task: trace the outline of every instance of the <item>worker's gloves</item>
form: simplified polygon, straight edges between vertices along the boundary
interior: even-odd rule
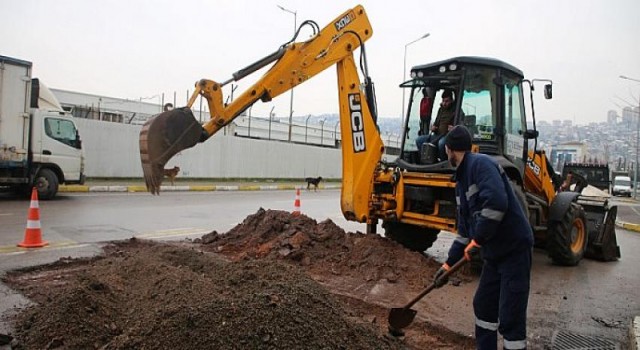
[[[443,276],[446,272],[450,270],[450,266],[446,263],[444,263],[437,271],[434,275],[433,278],[433,284],[434,282],[436,288],[440,288],[448,283],[448,277],[443,277]]]
[[[472,239],[470,243],[465,247],[464,252],[464,257],[467,261],[471,261],[475,256],[479,255],[481,246],[477,244],[475,240]]]

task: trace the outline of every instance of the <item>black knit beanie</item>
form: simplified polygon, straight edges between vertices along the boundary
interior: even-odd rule
[[[449,147],[450,150],[457,151],[467,151],[471,150],[472,140],[471,134],[465,126],[461,125],[458,125],[453,128],[449,132],[446,136],[445,144]]]

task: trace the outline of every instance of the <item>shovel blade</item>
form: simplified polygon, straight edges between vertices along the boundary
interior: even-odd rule
[[[399,331],[408,326],[412,323],[418,311],[412,309],[402,308],[392,308],[390,312],[388,317],[388,321],[390,328],[394,330]]]
[[[161,184],[164,177],[164,166],[174,155],[183,150],[192,147],[202,140],[206,138],[206,132],[195,118],[190,109],[185,107],[162,113],[151,119],[145,123],[140,133],[139,143],[142,166],[147,190],[153,194],[159,194]]]

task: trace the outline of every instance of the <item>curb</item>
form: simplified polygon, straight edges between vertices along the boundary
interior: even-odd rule
[[[195,185],[173,186],[161,186],[161,191],[170,192],[199,191],[199,192],[212,191],[265,191],[302,189],[303,186],[288,184],[281,184],[279,185]],[[92,186],[84,185],[61,185],[58,191],[68,193],[99,192],[119,192],[123,193],[138,192],[147,192],[146,186],[141,185],[96,185]],[[340,189],[342,185],[320,185],[318,189]]]
[[[640,224],[636,224],[618,221],[616,221],[616,226],[623,228],[627,230],[636,232],[640,232]]]

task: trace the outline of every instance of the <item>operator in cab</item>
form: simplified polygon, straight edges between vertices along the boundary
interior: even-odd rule
[[[416,145],[419,152],[420,152],[424,143],[427,142],[432,144],[438,148],[438,156],[440,161],[446,159],[445,146],[445,136],[453,126],[455,115],[455,101],[453,95],[453,90],[447,89],[441,93],[441,103],[435,120],[431,128],[431,134],[419,136],[416,140]]]
[[[450,247],[447,260],[434,276],[438,288],[446,284],[446,280],[439,279],[453,264],[463,258],[471,260],[473,255],[480,253],[484,263],[479,283],[473,301],[475,317],[475,333],[477,350],[497,349],[498,331],[503,336],[503,349],[526,349],[526,321],[530,283],[530,277],[533,242],[533,232],[503,168],[490,156],[478,153],[471,153],[472,136],[465,126],[457,125],[447,134],[445,147],[450,165],[456,168],[455,178],[456,182],[455,194],[458,206],[457,221],[457,237]]]

